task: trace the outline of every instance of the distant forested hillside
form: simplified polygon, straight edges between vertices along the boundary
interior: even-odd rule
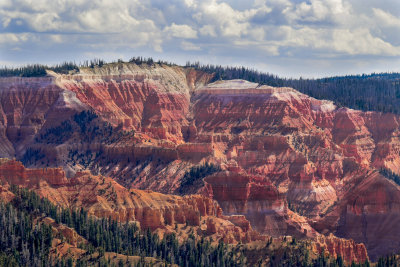
[[[190,67],[210,73],[215,73],[213,81],[219,80],[242,79],[267,85],[283,87],[291,87],[303,93],[319,99],[325,99],[334,101],[339,107],[343,106],[364,111],[369,111],[390,112],[400,114],[400,73],[382,73],[378,74],[342,76],[317,79],[293,79],[281,78],[275,75],[260,72],[255,70],[242,67],[226,67],[210,65],[202,65],[198,63],[191,64],[189,63],[185,66]]]

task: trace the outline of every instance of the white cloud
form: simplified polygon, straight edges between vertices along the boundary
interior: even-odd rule
[[[400,18],[393,15],[388,12],[385,12],[384,10],[377,8],[372,8],[374,16],[377,18],[381,26],[388,27],[395,27],[400,28]]]
[[[197,31],[192,29],[189,25],[178,25],[174,23],[172,23],[172,25],[165,28],[164,31],[165,32],[167,33],[169,37],[173,37],[187,39],[196,39],[197,37]]]
[[[357,29],[353,31],[346,29],[339,30],[334,30],[333,36],[334,38],[333,46],[337,51],[352,55],[372,55],[395,56],[400,56],[400,47],[397,47],[390,44],[377,37],[372,36],[368,29]]]
[[[199,29],[200,34],[206,36],[217,37],[217,34],[214,26],[212,25],[205,25]]]
[[[193,44],[193,43],[185,41],[182,41],[181,43],[181,47],[183,50],[190,51],[197,51],[201,50],[201,47]]]
[[[32,39],[32,35],[27,33],[0,33],[0,44],[3,43],[16,44],[26,42],[30,39]]]

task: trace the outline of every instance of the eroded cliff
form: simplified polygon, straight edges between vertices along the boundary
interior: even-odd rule
[[[392,251],[379,236],[368,236],[352,225],[349,215],[355,213],[344,203],[353,203],[352,192],[375,192],[379,188],[380,210],[373,210],[373,216],[367,216],[374,198],[360,200],[356,210],[363,210],[352,217],[356,226],[360,218],[373,226],[381,213],[383,218],[398,218],[398,210],[391,200],[397,197],[398,185],[375,173],[377,169],[386,168],[398,173],[400,169],[399,116],[395,115],[339,108],[329,101],[315,99],[289,88],[276,88],[238,80],[209,83],[211,76],[188,68],[114,63],[101,68],[83,69],[77,74],[65,75],[51,73],[45,78],[3,78],[0,83],[3,135],[0,148],[1,156],[22,158],[29,165],[43,168],[60,166],[75,181],[86,181],[90,175],[85,170],[111,177],[125,187],[157,191],[163,193],[185,193],[180,187],[186,174],[195,166],[208,162],[220,167],[222,171],[210,175],[191,177],[187,192],[202,194],[217,201],[226,215],[245,215],[253,229],[275,236],[286,235],[313,238],[320,233],[352,238],[357,242],[364,242],[374,257]],[[120,218],[152,217],[153,228],[165,221],[163,213],[175,215],[167,220],[183,222],[184,218],[173,207],[163,208],[158,215],[147,216],[145,210],[135,213],[124,207],[123,200],[117,198],[110,207],[117,207]],[[97,117],[87,123],[73,116],[90,109]],[[400,233],[389,219],[382,223],[388,235],[396,236]],[[82,200],[75,205],[83,205],[103,196]],[[207,222],[208,231],[215,232],[215,223]],[[64,129],[71,129],[72,133],[66,137]],[[61,140],[54,137],[56,132],[61,132]],[[188,214],[201,211],[192,207]],[[158,199],[158,193],[151,193],[151,198]],[[96,209],[96,205],[89,207],[95,215]],[[329,217],[336,223],[326,223]],[[174,198],[177,207],[180,202]]]

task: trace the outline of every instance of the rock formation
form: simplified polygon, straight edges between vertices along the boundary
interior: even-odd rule
[[[253,231],[248,221],[243,217],[239,219],[235,216],[223,216],[221,208],[214,200],[201,195],[179,196],[162,194],[147,190],[127,189],[108,177],[91,175],[88,171],[77,173],[73,178],[67,179],[64,172],[61,168],[37,169],[27,169],[19,162],[13,160],[1,159],[0,164],[0,181],[2,185],[2,200],[9,201],[13,198],[12,193],[6,189],[12,184],[33,190],[41,197],[45,197],[57,205],[74,209],[84,208],[91,215],[101,218],[111,218],[121,222],[136,222],[143,230],[148,229],[169,232],[175,231],[179,225],[186,225],[185,230],[197,230],[199,236],[208,236],[216,241],[222,238],[228,243],[249,242],[253,240],[262,240],[266,238]],[[70,244],[75,244],[74,234],[72,232]],[[57,227],[57,229],[64,232],[69,229]]]
[[[110,215],[121,220],[139,220],[144,227],[155,228],[180,222],[199,226],[200,216],[223,217],[209,198],[217,201],[225,216],[233,216],[230,224],[243,230],[248,220],[252,229],[274,236],[289,235],[304,238],[314,238],[320,234],[333,234],[365,244],[372,258],[392,252],[400,230],[395,225],[400,214],[397,205],[398,185],[378,174],[377,169],[386,168],[400,175],[400,115],[366,112],[337,107],[330,101],[315,99],[289,88],[276,88],[240,80],[209,82],[212,76],[192,69],[175,66],[115,63],[99,68],[83,68],[76,74],[63,75],[50,72],[44,78],[0,78],[0,156],[24,160],[28,166],[42,168],[52,167],[53,177],[65,177],[51,182],[49,177],[46,183],[58,186],[42,190],[55,201],[73,206],[83,205],[95,215]],[[76,131],[56,141],[38,138],[49,132],[54,133],[61,124],[84,110],[92,110],[98,117],[91,124],[90,133]],[[163,194],[179,193],[183,179],[193,166],[201,166],[205,161],[221,167],[222,171],[205,177],[198,177],[188,192],[198,193],[204,196],[176,197]],[[50,172],[36,170],[25,176],[22,165],[14,164],[12,171],[0,168],[3,174],[10,172],[21,173],[14,177],[22,185],[33,188],[43,181],[39,178]],[[95,128],[113,132],[107,140],[93,134]],[[207,232],[216,233],[217,221],[204,221]],[[101,184],[97,175],[89,175],[88,170],[114,179]],[[84,198],[71,189],[78,185],[88,193]],[[156,199],[169,204],[160,207],[149,199]],[[104,191],[110,182],[116,193]],[[157,208],[158,212],[148,211],[149,204]],[[68,193],[58,194],[59,188],[65,188]],[[94,195],[93,188],[103,193]],[[132,203],[138,206],[131,211]],[[151,193],[137,189],[155,191]],[[90,179],[100,183],[95,185]]]

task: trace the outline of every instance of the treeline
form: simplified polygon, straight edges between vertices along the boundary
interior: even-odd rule
[[[210,73],[214,73],[213,81],[221,80],[242,79],[261,84],[280,87],[291,87],[301,92],[318,99],[325,99],[334,101],[336,105],[366,111],[390,112],[400,114],[400,73],[382,73],[378,74],[342,76],[318,79],[293,79],[281,78],[275,75],[267,73],[263,73],[252,69],[241,67],[227,67],[211,65],[203,65],[197,62],[193,63],[188,62],[185,67],[190,67]]]
[[[180,244],[175,234],[167,234],[160,240],[157,234],[153,234],[150,230],[140,231],[136,224],[126,223],[119,223],[111,219],[97,219],[89,216],[84,209],[73,210],[64,208],[57,207],[48,200],[44,198],[40,198],[35,192],[20,188],[12,185],[11,190],[16,196],[12,203],[15,208],[23,213],[20,217],[38,215],[52,217],[57,223],[61,223],[76,230],[78,234],[87,239],[89,243],[85,248],[90,253],[98,252],[100,257],[104,256],[104,252],[114,252],[130,256],[134,255],[139,256],[158,258],[169,264],[176,264],[180,266],[244,266],[244,258],[240,251],[232,251],[228,246],[221,242],[216,246],[212,246],[209,241],[202,239],[197,242],[192,234],[185,242]],[[44,226],[44,236],[38,236],[40,244],[45,244],[45,247],[37,247],[31,242],[26,246],[33,246],[29,255],[33,255],[37,252],[40,261],[45,260],[51,241],[51,230],[50,226]],[[0,230],[0,237],[5,236],[12,239],[12,234],[7,235],[7,230],[3,226]],[[11,246],[5,246],[7,255],[12,255],[16,249]],[[9,227],[20,227],[19,220],[15,219],[14,222],[15,226]],[[87,262],[79,261],[79,266],[87,266]],[[28,231],[30,229],[28,225],[32,220],[26,223]],[[21,235],[26,232],[20,229]],[[20,263],[19,259],[16,255],[15,259]],[[13,208],[12,206],[8,205],[8,209]],[[39,266],[49,266],[45,264]]]
[[[46,76],[46,66],[37,64],[33,64],[35,65],[28,65],[23,67],[11,68],[3,67],[5,68],[0,69],[0,77],[10,77],[14,76],[25,77],[41,77]]]
[[[160,60],[156,61],[151,57],[133,57],[126,62],[121,59],[114,61],[106,62],[105,60],[96,58],[91,60],[86,60],[80,63],[70,62],[66,62],[52,66],[41,64],[35,64],[12,68],[6,67],[0,68],[0,77],[43,77],[47,75],[46,70],[51,70],[57,73],[66,74],[70,73],[70,71],[79,72],[79,68],[90,68],[101,67],[107,64],[120,63],[129,63],[139,65],[144,64],[151,65],[151,66],[156,64],[172,66],[177,64],[166,61]]]
[[[75,63],[71,62],[64,62],[64,63],[51,66],[36,64],[13,68],[9,68],[5,67],[0,69],[0,77],[11,77],[15,76],[22,77],[43,77],[47,75],[46,70],[51,70],[58,73],[66,74],[74,70],[78,71],[79,67]]]

